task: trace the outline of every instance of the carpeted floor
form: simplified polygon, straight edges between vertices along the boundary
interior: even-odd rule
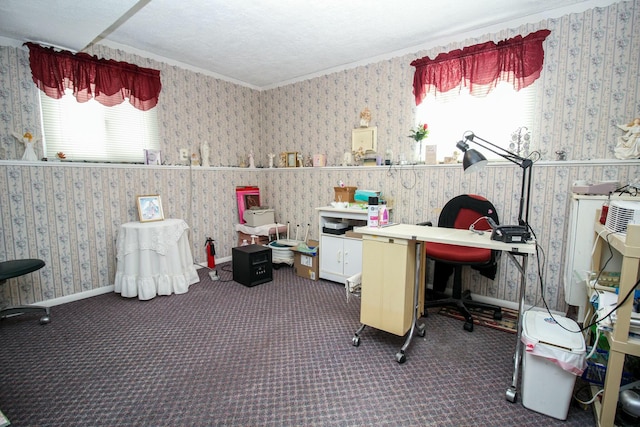
[[[478,325],[492,328],[515,334],[517,332],[518,316],[518,311],[506,308],[502,308],[502,320],[495,320],[493,317],[493,311],[479,308],[475,308],[469,307],[468,309],[472,316],[474,325]],[[438,314],[454,318],[462,321],[466,321],[464,317],[456,308],[450,307],[442,307],[438,312]]]
[[[199,271],[201,282],[192,286],[188,293],[140,301],[111,293],[51,308],[52,323],[41,327],[36,316],[22,316],[0,321],[0,410],[17,426],[375,426],[595,426],[592,411],[572,405],[566,423],[529,410],[504,398],[511,381],[515,334],[478,326],[470,333],[463,330],[461,321],[435,314],[425,317],[426,337],[415,337],[403,365],[396,363],[394,357],[405,338],[368,328],[362,333],[360,347],[354,347],[350,341],[359,324],[359,300],[354,297],[347,303],[343,285],[325,281],[315,282],[296,277],[290,267],[274,270],[274,281],[251,288],[230,281],[229,263],[218,268],[222,280],[211,282],[205,269]]]

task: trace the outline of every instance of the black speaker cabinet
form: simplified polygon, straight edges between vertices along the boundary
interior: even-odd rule
[[[232,260],[233,280],[245,286],[250,287],[258,285],[267,282],[272,281],[272,253],[271,248],[254,244],[253,245],[241,246],[232,248]]]

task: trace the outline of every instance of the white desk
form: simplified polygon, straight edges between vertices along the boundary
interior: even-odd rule
[[[355,232],[370,236],[404,240],[420,246],[422,242],[433,242],[471,247],[485,248],[506,252],[516,265],[521,275],[519,313],[523,313],[526,282],[526,271],[528,255],[535,253],[536,246],[534,242],[523,244],[506,243],[491,240],[490,233],[477,234],[468,230],[401,224],[381,228],[361,227],[354,229]],[[405,274],[408,265],[414,262],[410,255],[415,253],[416,260],[413,305],[413,317],[410,331],[401,349],[396,355],[396,361],[402,364],[405,360],[405,351],[408,347],[415,331],[424,336],[424,324],[418,325],[417,321],[419,317],[421,308],[418,303],[419,290],[422,285],[419,271],[425,263],[421,256],[423,250],[419,247],[414,251],[408,252],[404,264],[396,263],[399,272],[398,277]],[[507,400],[515,403],[522,352],[521,351],[522,318],[519,314],[518,320],[516,348],[514,358],[514,368],[512,384],[507,390],[506,395]],[[357,345],[359,338],[358,334],[364,329],[364,323],[353,337],[353,344]],[[363,271],[362,284],[362,291],[364,295],[367,282]],[[518,262],[515,255],[522,256],[522,261]],[[393,287],[394,282],[388,284]],[[364,240],[364,245],[368,241]]]
[[[186,293],[191,284],[199,282],[199,278],[193,260],[187,233],[189,227],[183,219],[167,219],[163,221],[151,222],[131,222],[122,225],[117,238],[117,268],[114,289],[116,293],[120,293],[124,297],[137,297],[141,300],[148,300],[153,298],[157,295],[166,295]]]

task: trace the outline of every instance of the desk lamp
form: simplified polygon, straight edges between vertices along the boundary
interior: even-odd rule
[[[512,226],[502,227],[506,233],[521,236],[523,240],[529,240],[530,236],[528,219],[529,215],[529,199],[531,188],[531,169],[534,163],[531,159],[522,157],[490,142],[476,135],[472,132],[468,131],[463,135],[463,139],[456,144],[457,148],[464,152],[463,163],[463,168],[466,173],[473,173],[483,168],[488,162],[484,155],[472,148],[469,148],[469,143],[473,143],[519,166],[523,171],[518,218],[518,226]],[[512,241],[513,236],[502,235],[501,238],[493,238],[496,240]]]

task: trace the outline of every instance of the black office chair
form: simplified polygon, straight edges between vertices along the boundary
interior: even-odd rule
[[[0,262],[0,285],[4,285],[8,279],[18,277],[39,270],[45,266],[45,262],[38,259],[22,259]],[[0,319],[10,316],[23,314],[33,312],[43,312],[44,314],[40,319],[40,324],[46,324],[50,322],[50,311],[49,307],[31,306],[24,306],[8,307],[0,310]]]
[[[426,257],[435,260],[434,269],[434,291],[442,295],[445,290],[449,277],[454,273],[452,296],[425,301],[424,308],[451,306],[456,307],[465,318],[464,329],[470,332],[473,331],[473,319],[467,307],[481,308],[493,311],[493,318],[497,320],[502,319],[502,312],[499,306],[484,303],[471,300],[470,291],[462,292],[461,272],[463,266],[469,266],[479,271],[483,276],[493,279],[495,278],[500,251],[438,243],[426,242]],[[438,227],[469,229],[471,225],[477,231],[490,230],[490,226],[484,217],[491,217],[495,223],[500,224],[494,205],[482,196],[474,195],[460,195],[447,202],[440,213],[438,221]]]

